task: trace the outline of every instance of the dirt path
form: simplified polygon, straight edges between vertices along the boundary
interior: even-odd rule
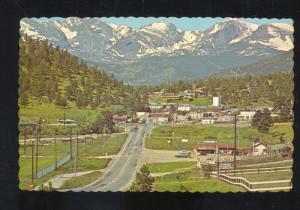
[[[148,163],[167,162],[186,161],[197,161],[196,157],[186,158],[179,158],[175,157],[175,154],[179,152],[177,151],[159,150],[154,150],[143,148],[142,162],[146,164]]]

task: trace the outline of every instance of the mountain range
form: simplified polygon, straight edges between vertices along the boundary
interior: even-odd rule
[[[187,80],[198,78],[203,78],[229,68],[241,67],[283,54],[293,49],[293,25],[278,23],[258,25],[236,18],[229,18],[204,30],[185,31],[177,28],[174,24],[165,22],[158,22],[135,29],[124,25],[117,25],[103,21],[99,18],[85,18],[69,17],[71,18],[48,19],[43,21],[33,18],[23,18],[20,23],[20,30],[21,36],[25,35],[35,39],[48,40],[53,46],[58,46],[92,65],[96,65],[101,69],[113,74],[119,79],[131,84],[155,84],[183,79]]]

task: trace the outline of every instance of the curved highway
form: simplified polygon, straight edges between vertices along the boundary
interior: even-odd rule
[[[141,156],[144,138],[146,133],[148,133],[153,126],[149,124],[145,124],[143,125],[139,125],[137,129],[133,129],[130,133],[127,139],[123,148],[119,153],[117,157],[108,167],[104,175],[94,182],[84,187],[78,188],[68,189],[74,191],[123,191],[127,190],[131,183],[134,179],[136,172],[139,168],[139,163],[141,159]]]

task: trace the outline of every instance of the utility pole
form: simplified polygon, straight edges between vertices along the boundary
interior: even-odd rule
[[[218,146],[218,142],[216,139],[215,144],[216,154],[216,158],[217,172],[217,176],[219,176],[219,151]]]
[[[78,131],[77,130],[76,137],[76,145],[77,143],[76,150],[76,157],[78,157],[79,153],[78,141],[79,141],[78,135]]]
[[[65,128],[66,115],[66,106],[64,106],[64,126]]]
[[[27,158],[26,150],[27,136],[27,131],[26,133],[27,130],[25,126],[24,133],[24,154]]]
[[[237,145],[237,137],[236,139],[237,135],[237,131],[236,133],[237,129],[236,127],[237,125],[237,115],[235,112],[234,117],[234,170],[236,170],[236,161]]]
[[[76,134],[76,138],[75,147],[76,149],[74,155],[75,153],[74,164],[73,165],[75,177],[76,175],[77,162],[78,158],[78,131]]]
[[[55,171],[57,168],[57,143],[56,145],[57,142],[56,141],[57,131],[55,131],[54,136],[54,145],[55,159]]]
[[[105,144],[104,143],[104,137],[102,140],[102,155],[104,155],[104,148]]]
[[[38,148],[41,132],[41,120],[40,118],[38,125],[37,133],[36,144],[36,154],[35,152],[36,156],[36,169],[35,174],[36,172],[36,176],[37,178],[38,168],[38,155],[39,151]]]
[[[70,158],[72,159],[73,158],[73,154],[72,149],[73,149],[72,146],[72,126],[70,129]]]
[[[32,152],[31,156],[32,162],[32,175],[31,177],[32,181],[32,185],[34,182],[34,144],[32,140],[31,145],[32,149],[31,153]]]

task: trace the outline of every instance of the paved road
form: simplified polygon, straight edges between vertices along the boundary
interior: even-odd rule
[[[91,184],[81,188],[69,189],[75,191],[125,191],[130,185],[134,178],[136,172],[139,166],[142,150],[144,137],[146,133],[148,133],[153,126],[148,124],[146,125],[140,125],[137,129],[132,131],[129,135],[124,147],[123,147],[118,156],[107,169],[107,172],[95,182]]]

